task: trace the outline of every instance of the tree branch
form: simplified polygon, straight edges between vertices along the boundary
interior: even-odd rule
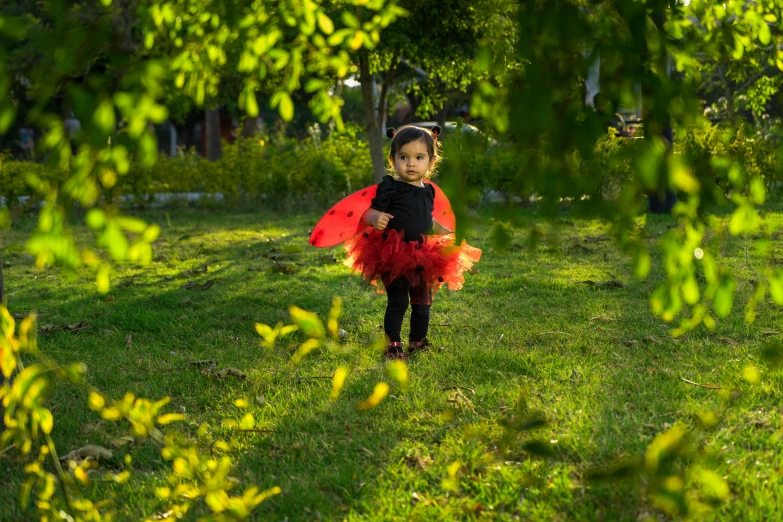
[[[762,71],[754,74],[740,86],[735,89],[735,92],[740,92],[740,93],[744,91],[754,82],[766,74],[766,71]]]

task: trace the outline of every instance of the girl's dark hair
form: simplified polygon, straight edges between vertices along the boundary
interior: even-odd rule
[[[387,137],[392,138],[389,156],[389,159],[393,161],[393,159],[400,148],[409,143],[421,140],[426,144],[428,154],[431,158],[435,158],[435,163],[430,171],[434,171],[436,166],[440,159],[440,141],[435,138],[440,132],[440,127],[435,127],[435,134],[428,129],[411,125],[403,127],[396,131],[392,128],[387,129]]]

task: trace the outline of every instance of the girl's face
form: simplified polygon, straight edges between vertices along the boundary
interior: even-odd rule
[[[422,185],[421,181],[425,176],[434,163],[435,158],[429,156],[426,143],[422,140],[418,140],[408,143],[400,147],[391,161],[398,176],[401,180],[418,186]]]

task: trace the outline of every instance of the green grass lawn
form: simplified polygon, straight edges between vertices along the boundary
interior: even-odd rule
[[[724,393],[686,383],[681,379],[739,389],[717,428],[702,441],[702,450],[714,457],[717,473],[727,479],[732,495],[707,518],[717,520],[783,520],[783,443],[773,436],[781,427],[783,373],[769,369],[759,357],[762,343],[781,336],[781,312],[765,299],[755,323],[746,327],[742,308],[760,265],[751,240],[733,238],[719,244],[737,277],[741,300],[735,301],[733,314],[713,331],[699,329],[677,340],[668,335],[670,327],[651,314],[647,298],[662,276],[659,258],[653,255],[653,274],[645,281],[634,280],[630,260],[609,241],[583,242],[590,250],[574,246],[574,241],[607,233],[599,224],[563,217],[563,226],[534,252],[526,248],[526,225],[536,221],[534,210],[520,211],[510,250],[494,253],[487,238],[490,219],[468,239],[485,253],[461,292],[439,291],[433,304],[430,337],[436,348],[409,362],[411,386],[406,390],[392,386],[391,395],[374,410],[360,412],[357,407],[385,377],[382,356],[367,345],[381,330],[385,299],[342,266],[342,250],[313,250],[306,241],[317,215],[230,214],[193,210],[147,212],[142,216],[163,228],[151,266],[118,268],[109,295],[99,295],[89,274],[66,278],[56,270],[37,270],[29,257],[16,251],[31,228],[23,218],[3,240],[8,305],[13,314],[38,313],[40,328],[86,322],[95,326],[73,333],[58,331],[39,335],[40,350],[60,363],[84,361],[89,383],[116,400],[129,391],[152,400],[171,396],[167,411],[188,413],[183,428],[192,435],[204,421],[211,426],[210,437],[229,441],[241,486],[282,487],[282,493],[261,504],[252,517],[259,520],[640,520],[661,515],[644,496],[644,481],[592,482],[585,477],[589,470],[627,456],[641,456],[654,437],[679,420],[693,426],[699,411],[728,404]],[[170,467],[150,440],[114,449],[118,462],[126,454],[133,456],[133,473],[126,485],[95,481],[84,492],[121,520],[138,520],[166,510],[154,493]],[[301,337],[291,336],[270,351],[261,347],[253,323],[289,322],[288,307],[293,304],[326,318],[334,295],[344,298],[342,323],[351,353],[312,352],[297,367],[287,364]],[[130,431],[127,423],[108,423],[88,408],[83,390],[58,382],[48,400],[55,418],[53,437],[61,454],[90,443],[105,445]],[[0,520],[25,520],[15,501],[23,473],[21,459],[12,451],[0,456]],[[550,423],[500,446],[503,423],[524,393],[530,409],[542,411]],[[245,381],[208,379],[192,368],[176,369],[203,358],[246,371]],[[331,375],[341,363],[353,367],[341,397],[330,401]],[[249,411],[264,432],[238,432],[225,422],[242,418]],[[550,442],[555,454],[548,458],[531,455],[523,447],[532,438]],[[675,222],[669,217],[653,217],[648,224],[649,235],[656,238]],[[295,251],[278,262],[295,266],[297,273],[272,273],[270,255]],[[741,376],[747,365],[759,367],[763,382],[751,387]],[[765,221],[778,228],[783,222],[783,207],[767,207]],[[626,288],[593,288],[578,280],[626,282]],[[208,290],[185,290],[183,283],[214,281]],[[443,483],[456,461],[456,491]],[[233,404],[243,397],[251,404],[244,410]],[[783,247],[777,239],[772,246],[780,258]],[[337,262],[321,259],[334,252]]]

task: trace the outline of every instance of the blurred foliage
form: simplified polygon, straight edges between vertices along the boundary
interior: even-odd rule
[[[8,197],[20,196],[19,175],[43,202],[28,248],[40,265],[88,266],[95,272],[99,291],[109,290],[109,267],[112,262],[149,262],[159,227],[125,216],[101,194],[114,190],[133,169],[154,169],[157,148],[151,126],[167,120],[169,102],[186,100],[198,106],[215,104],[224,85],[247,115],[258,115],[257,93],[263,92],[284,120],[293,118],[292,92],[302,89],[309,94],[314,115],[341,128],[340,99],[331,95],[334,84],[355,69],[350,53],[377,49],[373,71],[381,71],[418,37],[414,50],[433,77],[447,86],[477,80],[471,111],[490,119],[514,147],[455,139],[441,184],[452,198],[462,232],[470,223],[467,206],[487,188],[524,201],[534,195],[543,213],[553,216],[568,202],[577,214],[600,217],[612,223],[617,241],[634,256],[637,275],[646,276],[651,264],[644,221],[643,195],[677,190],[682,198],[672,211],[682,223],[659,239],[666,278],[651,295],[653,313],[678,325],[675,336],[702,325],[710,328],[733,311],[735,282],[717,247],[706,240],[709,204],[733,205],[726,231],[732,235],[770,234],[758,213],[779,173],[775,130],[761,128],[763,139],[735,121],[710,129],[698,96],[715,64],[729,64],[733,83],[746,81],[763,70],[749,87],[749,107],[757,114],[778,87],[778,70],[783,69],[782,0],[740,1],[692,0],[687,6],[675,0],[599,1],[567,0],[459,3],[476,16],[455,16],[442,1],[425,12],[434,19],[427,29],[443,28],[436,42],[451,41],[454,46],[427,45],[420,18],[403,22],[415,34],[381,35],[381,31],[405,13],[394,0],[180,1],[74,3],[58,0],[3,5],[0,16],[0,135],[19,121],[46,131],[39,143],[48,167],[9,166]],[[50,436],[54,421],[44,399],[52,376],[81,384],[83,365],[56,367],[36,353],[34,319],[26,319],[18,326],[5,308],[0,306],[0,363],[5,380],[1,390],[6,428],[1,440],[14,443],[24,455],[38,450],[38,459],[27,466],[29,480],[22,496],[25,503],[34,491],[40,518],[105,519],[72,485],[90,481],[83,465],[62,468]],[[207,458],[199,445],[171,434],[163,439],[163,457],[173,463],[169,486],[157,492],[179,514],[203,499],[215,520],[243,519],[275,489],[263,493],[251,487],[240,497],[231,497],[228,457]],[[657,505],[674,515],[694,512],[710,498],[725,498],[725,483],[690,453],[693,437],[677,426],[652,441],[642,465]],[[136,434],[161,441],[157,426],[181,420],[178,414],[160,414],[166,399],[154,403],[131,395],[112,402],[93,392],[89,404],[107,420],[127,420]],[[291,364],[319,348],[339,349],[336,331],[339,303],[335,302],[327,327],[313,314],[291,307],[292,324],[305,336]],[[606,135],[610,113],[636,102],[641,85],[645,139],[624,143]],[[318,165],[336,191],[350,188],[353,167],[328,163],[317,150],[328,140],[313,137],[310,145],[291,147],[290,159]],[[583,79],[596,57],[601,59],[604,94],[612,111],[585,111]],[[775,303],[783,306],[783,273],[770,264],[745,308],[748,322],[768,292]],[[459,31],[473,31],[469,21],[500,12],[502,23],[486,27],[484,45],[460,47]],[[95,233],[97,249],[76,245],[69,225],[76,205],[86,209],[85,222]],[[219,177],[243,176],[243,166],[264,153],[248,154],[239,142]],[[388,396],[390,385],[382,381],[358,408],[372,408]],[[692,133],[672,150],[665,134],[669,125]],[[333,375],[333,396],[337,399],[348,374],[344,366]],[[271,346],[285,328],[256,327]],[[389,368],[389,379],[407,385],[407,370],[399,366]],[[82,123],[79,133],[67,127],[62,117],[70,109]],[[158,181],[159,172],[150,170],[148,183],[140,173],[136,193]],[[286,191],[309,178],[292,178],[268,190]],[[449,469],[447,488],[457,488],[459,463]],[[42,362],[23,368],[20,353],[35,354]],[[262,181],[239,177],[236,193]],[[701,493],[691,502],[687,485],[696,483]],[[487,163],[459,161],[477,153]],[[745,371],[746,381],[758,381],[757,371]],[[493,240],[501,246],[505,235],[499,229]],[[43,467],[51,457],[56,475]],[[9,213],[2,213],[0,226],[7,226]],[[530,449],[544,454],[546,449],[532,443]]]
[[[734,207],[727,231],[734,236],[767,233],[757,210],[780,175],[774,139],[762,138],[763,147],[755,147],[758,136],[733,120],[709,131],[698,94],[712,63],[723,60],[741,60],[745,53],[762,53],[768,65],[783,69],[783,51],[768,53],[769,48],[779,49],[783,36],[776,24],[783,10],[783,2],[773,0],[753,3],[695,0],[687,4],[667,0],[582,2],[563,0],[541,3],[530,0],[518,4],[519,37],[517,51],[522,68],[509,72],[501,85],[483,82],[473,97],[474,112],[487,117],[516,144],[519,161],[509,194],[527,199],[534,190],[542,212],[555,217],[562,202],[569,201],[576,214],[600,217],[612,223],[617,241],[634,256],[636,273],[644,278],[651,267],[644,221],[643,195],[678,191],[681,197],[672,212],[683,224],[667,232],[659,241],[666,277],[650,297],[653,312],[668,322],[677,321],[676,335],[703,325],[709,328],[732,311],[735,282],[729,270],[722,264],[719,251],[705,241],[709,204],[727,201]],[[604,180],[606,131],[617,108],[635,106],[640,94],[644,124],[640,138],[611,161],[629,170],[617,190],[608,190]],[[601,91],[610,108],[601,112],[585,108],[583,82],[589,67],[601,57]],[[750,321],[775,275],[770,269],[746,308],[746,319]],[[688,134],[681,154],[672,153],[670,127]]]
[[[113,459],[112,452],[99,446],[87,446],[60,459],[50,435],[54,427],[54,418],[46,403],[47,391],[52,384],[51,376],[71,382],[84,390],[89,407],[109,422],[127,422],[131,429],[130,439],[149,440],[160,445],[162,458],[171,464],[166,485],[156,488],[157,498],[166,503],[165,516],[183,517],[202,501],[211,511],[211,515],[200,520],[226,521],[247,519],[255,508],[266,499],[281,492],[278,486],[263,492],[251,485],[239,496],[229,494],[239,481],[229,475],[235,464],[227,454],[231,448],[230,442],[213,438],[211,428],[205,423],[198,428],[196,441],[176,429],[176,424],[187,419],[183,413],[162,413],[169,401],[168,396],[154,402],[126,393],[122,399],[110,400],[83,382],[87,368],[81,363],[65,366],[57,365],[38,351],[36,337],[37,328],[34,316],[26,317],[18,326],[6,308],[0,305],[0,371],[4,379],[0,392],[4,425],[0,445],[13,444],[23,456],[37,452],[37,459],[24,466],[28,478],[21,488],[20,501],[23,509],[27,509],[32,493],[36,495],[35,506],[42,521],[67,515],[69,520],[86,521],[112,520],[111,510],[82,496],[82,487],[91,484],[100,459]],[[325,349],[342,355],[353,350],[341,342],[339,323],[342,307],[341,298],[334,298],[326,325],[317,315],[294,306],[289,309],[293,325],[271,327],[257,322],[256,328],[266,349],[272,349],[279,339],[298,331],[305,337],[291,359],[291,364],[296,364],[314,350]],[[402,389],[409,387],[408,369],[404,362],[397,361],[387,367],[387,379]],[[374,408],[385,398],[391,386],[383,381],[377,384],[373,395],[356,406],[361,410]],[[101,480],[122,483],[133,474],[132,457],[127,453],[124,459],[125,470],[118,473],[106,472]],[[337,400],[351,369],[343,364],[335,370],[331,399]],[[248,412],[239,423],[230,419],[223,422],[224,429],[252,430],[257,422]],[[40,361],[25,368],[21,360],[22,353]],[[369,345],[379,353],[386,344],[383,338]],[[46,470],[46,459],[52,459],[56,474]],[[236,406],[246,407],[247,403],[240,400]]]
[[[339,133],[331,123],[324,129],[316,122],[309,129],[309,137],[303,140],[286,137],[283,131],[270,136],[240,137],[232,144],[224,144],[223,157],[216,162],[207,161],[194,151],[188,151],[175,157],[161,156],[155,164],[147,166],[132,162],[127,173],[113,187],[103,189],[102,198],[108,203],[119,204],[123,196],[130,199],[127,203],[144,205],[153,203],[155,194],[202,193],[206,197],[220,193],[231,205],[287,209],[300,207],[303,201],[309,201],[320,207],[327,207],[344,195],[372,183],[372,168],[366,142],[358,139],[355,125],[349,124]],[[35,191],[24,182],[31,171],[39,178],[55,185],[66,182],[67,174],[36,163],[0,160],[0,197],[6,198],[6,205],[10,207],[19,204],[21,195],[31,197],[22,207],[30,207],[41,201]]]
[[[258,115],[257,92],[263,90],[271,95],[270,103],[285,121],[294,117],[291,92],[302,89],[311,94],[311,109],[323,122],[331,118],[342,129],[339,98],[331,96],[334,79],[346,76],[351,68],[347,51],[377,43],[380,31],[402,13],[393,0],[352,0],[340,3],[346,9],[356,5],[375,14],[363,25],[336,26],[318,1],[243,2],[201,1],[172,2],[156,0],[139,3],[134,11],[126,3],[73,4],[60,0],[49,0],[40,4],[26,3],[1,8],[0,17],[0,135],[6,132],[18,117],[27,125],[46,130],[38,145],[49,166],[65,179],[56,185],[32,170],[24,172],[24,180],[44,201],[38,228],[27,246],[41,265],[58,263],[73,269],[85,264],[95,270],[100,291],[108,291],[109,261],[146,262],[156,233],[141,222],[125,219],[110,203],[90,213],[88,223],[97,233],[99,251],[76,245],[68,228],[72,201],[87,209],[97,205],[101,191],[111,190],[130,169],[131,163],[142,170],[156,164],[157,149],[152,125],[166,121],[169,112],[163,103],[174,96],[186,96],[199,107],[215,97],[224,80],[242,85],[237,104],[250,117]],[[78,130],[61,118],[71,110],[81,124]]]
[[[24,124],[45,130],[39,146],[49,168],[3,165],[13,184],[3,185],[6,197],[17,199],[24,189],[18,184],[21,179],[40,197],[39,224],[26,245],[40,266],[59,264],[74,270],[84,265],[94,269],[99,291],[108,292],[110,262],[148,263],[160,228],[124,215],[100,193],[114,189],[131,168],[152,168],[158,156],[153,126],[168,119],[167,102],[185,96],[198,106],[214,102],[223,83],[241,86],[237,105],[251,117],[258,116],[257,91],[271,92],[271,104],[285,121],[293,118],[292,92],[302,88],[312,95],[310,107],[323,122],[331,118],[342,129],[339,98],[330,96],[335,79],[348,75],[350,64],[347,51],[371,46],[379,40],[379,31],[402,13],[393,0],[352,0],[341,3],[344,7],[359,6],[374,13],[368,22],[337,27],[318,1],[183,1],[73,3],[62,0],[8,4],[0,8],[0,133],[5,135],[18,117]],[[20,495],[25,508],[34,492],[40,519],[101,520],[111,518],[79,493],[76,483],[89,484],[85,466],[77,464],[64,471],[50,436],[54,424],[51,412],[44,404],[51,372],[78,385],[84,372],[83,364],[57,368],[36,351],[34,317],[23,320],[17,337],[14,320],[4,306],[0,306],[0,362],[4,379],[1,390],[4,418],[3,443],[13,443],[24,456],[39,448],[39,459],[25,467],[29,477]],[[227,477],[232,465],[229,457],[209,458],[197,446],[173,435],[164,440],[155,425],[166,425],[184,418],[178,414],[159,414],[167,399],[155,403],[126,394],[123,400],[109,402],[93,391],[88,403],[108,421],[128,420],[136,433],[164,444],[162,456],[172,462],[171,487],[158,490],[158,496],[173,503],[171,512],[182,517],[194,502],[203,500],[213,513],[207,520],[237,520],[247,518],[256,506],[280,488],[261,493],[251,486],[240,498],[228,495],[235,482]],[[75,244],[70,217],[77,205],[86,209],[85,222],[95,232],[98,251]],[[42,362],[23,368],[20,353],[35,355]],[[78,129],[62,117],[70,112],[81,122]],[[47,472],[42,463],[50,456],[57,473]],[[130,473],[121,473],[112,480],[126,481]],[[90,457],[112,457],[105,449]],[[3,228],[10,214],[2,213]]]

